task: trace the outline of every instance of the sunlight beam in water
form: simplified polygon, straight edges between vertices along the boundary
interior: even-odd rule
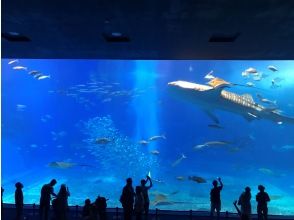
[[[134,87],[138,94],[143,93],[143,95],[138,97],[134,96],[132,102],[132,106],[134,110],[136,121],[136,128],[134,138],[139,141],[141,140],[145,140],[149,142],[149,138],[155,135],[161,135],[161,134],[158,128],[158,124],[157,105],[156,107],[157,99],[157,93],[155,84],[156,82],[156,68],[157,64],[153,61],[135,61],[134,82]],[[156,157],[153,155],[150,152],[155,150],[160,151],[158,143],[154,142],[148,144],[145,149],[150,153],[150,157]],[[145,174],[147,175],[148,170]],[[151,171],[152,175],[154,172]]]

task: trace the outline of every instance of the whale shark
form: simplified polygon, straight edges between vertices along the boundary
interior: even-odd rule
[[[208,82],[208,85],[194,83],[186,81],[177,81],[169,82],[168,84],[170,91],[180,98],[191,102],[201,107],[214,122],[218,124],[219,122],[218,118],[213,114],[214,110],[221,110],[234,113],[242,116],[248,121],[264,119],[272,121],[279,124],[287,123],[294,124],[294,117],[290,117],[282,114],[277,108],[270,107],[266,107],[255,102],[253,98],[250,94],[242,94],[242,95],[225,90],[225,89],[234,85],[219,78],[215,78]]]

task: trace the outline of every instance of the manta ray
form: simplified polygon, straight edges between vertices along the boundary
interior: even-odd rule
[[[219,123],[218,118],[212,112],[217,109],[238,114],[242,116],[249,121],[263,119],[269,120],[279,124],[285,123],[289,123],[294,124],[294,117],[291,117],[281,114],[280,111],[275,108],[268,108],[259,104],[254,101],[253,97],[249,94],[240,95],[226,90],[224,89],[231,86],[234,85],[222,79],[218,78],[213,78],[207,85],[199,84],[194,83],[185,81],[179,81],[169,82],[168,85],[171,91],[182,99],[189,101],[201,107],[215,123]]]

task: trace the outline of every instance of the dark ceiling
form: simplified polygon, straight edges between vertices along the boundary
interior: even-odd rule
[[[59,58],[116,59],[290,59],[294,60],[294,0],[154,0],[29,0],[2,0],[2,58]],[[16,32],[24,35],[31,40],[27,42],[21,42],[9,41],[3,38],[3,33]],[[104,35],[120,39],[120,32],[128,42],[108,42]]]

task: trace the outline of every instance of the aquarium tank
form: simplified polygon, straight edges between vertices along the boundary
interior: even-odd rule
[[[263,184],[271,199],[268,205],[270,214],[294,215],[294,73],[294,61],[280,61],[162,60],[158,61],[132,60],[100,60],[2,59],[2,110],[2,182],[5,203],[14,203],[14,184],[19,181],[23,183],[24,199],[26,204],[39,204],[40,190],[43,184],[48,183],[53,177],[58,181],[54,189],[58,193],[61,184],[67,184],[71,193],[69,205],[82,205],[85,199],[90,198],[93,202],[98,195],[108,198],[108,207],[121,207],[119,200],[126,178],[132,177],[134,186],[140,185],[140,180],[149,175],[153,182],[153,186],[149,191],[151,209],[174,210],[209,210],[210,206],[209,196],[213,181],[221,176],[224,186],[221,193],[222,211],[235,211],[233,202],[238,199],[246,186],[251,187],[253,212],[257,213],[255,197],[258,191],[257,186]]]

